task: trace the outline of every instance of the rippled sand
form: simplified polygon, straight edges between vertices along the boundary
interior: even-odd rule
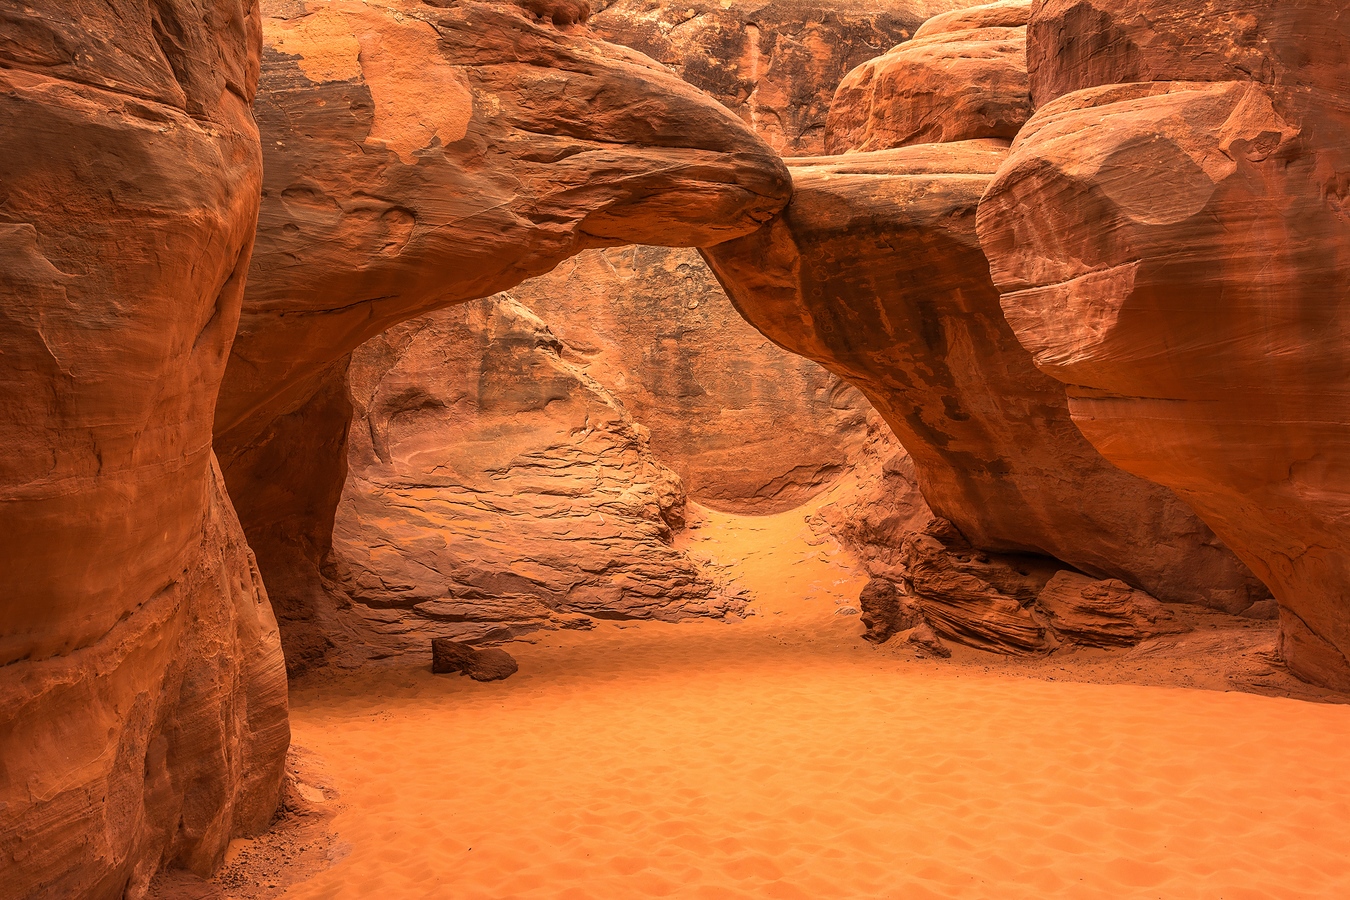
[[[606,624],[589,633],[552,633],[507,647],[521,662],[518,676],[485,685],[409,665],[302,683],[292,696],[294,742],[323,758],[342,810],[332,822],[340,861],[285,893],[291,898],[557,898],[698,897],[814,898],[1037,897],[1187,898],[1350,897],[1350,707],[1213,691],[1049,681],[914,660],[857,640],[857,617],[834,615],[837,601],[855,597],[861,580],[842,572],[829,548],[807,546],[800,513],[743,523],[715,515],[696,540],[696,551],[718,557],[758,592],[761,614],[742,623]]]

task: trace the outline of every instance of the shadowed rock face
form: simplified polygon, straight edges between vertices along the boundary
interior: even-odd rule
[[[1282,651],[1292,671],[1318,683],[1350,689],[1350,575],[1347,389],[1350,384],[1345,284],[1350,252],[1344,201],[1350,158],[1350,19],[1341,3],[1188,2],[1049,0],[1039,4],[1029,27],[1032,94],[1039,106],[981,204],[979,229],[1010,324],[1042,370],[1067,384],[1074,422],[1099,450],[1122,468],[1175,489],[1271,587],[1281,606]]]
[[[740,117],[774,149],[784,155],[814,155],[823,151],[827,114],[837,85],[847,72],[909,38],[926,19],[969,4],[972,0],[701,0],[678,4],[654,0],[599,0],[590,27],[604,39],[633,48],[674,69],[687,82],[711,94]]]
[[[635,242],[670,245],[707,244],[745,233],[775,213],[786,200],[790,184],[781,163],[737,118],[665,69],[632,51],[599,41],[577,22],[581,7],[470,2],[439,6],[417,3],[276,3],[265,8],[263,71],[257,110],[266,158],[262,211],[249,288],[217,415],[217,445],[230,489],[283,621],[307,618],[319,584],[312,564],[326,552],[345,469],[344,440],[350,416],[343,380],[346,353],[393,324],[440,307],[491,294],[547,270],[581,249]],[[295,661],[324,649],[317,643],[292,655]]]
[[[910,40],[852,70],[839,86],[830,106],[825,142],[826,152],[871,151],[924,143],[942,143],[987,138],[1011,139],[1031,113],[1026,62],[1026,25],[1031,5],[1029,0],[1014,0],[941,14],[924,23]]]
[[[1258,583],[1192,512],[1167,490],[1122,471],[1104,460],[1073,426],[1061,385],[1038,371],[1004,319],[975,231],[976,206],[1007,150],[993,139],[791,161],[796,194],[783,213],[755,234],[702,251],[745,317],[775,341],[826,366],[857,386],[882,414],[913,459],[919,484],[933,512],[954,522],[974,546],[989,550],[1049,554],[1097,577],[1118,577],[1158,597],[1240,610],[1264,593]]]
[[[211,455],[211,426],[217,390],[233,336],[256,218],[262,166],[250,106],[257,78],[259,21],[256,6],[229,0],[106,3],[35,3],[0,10],[0,110],[7,131],[0,173],[0,580],[0,894],[16,897],[135,897],[162,862],[206,873],[219,861],[231,836],[266,827],[276,803],[288,737],[284,677],[275,621]]]

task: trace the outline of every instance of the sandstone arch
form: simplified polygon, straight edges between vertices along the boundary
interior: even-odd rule
[[[297,667],[322,656],[329,640],[314,624],[329,602],[317,567],[326,552],[345,473],[345,434],[351,413],[345,394],[346,355],[365,340],[401,320],[510,287],[586,248],[632,243],[691,245],[712,243],[753,230],[785,203],[790,187],[782,162],[744,124],[701,92],[635,52],[598,40],[582,26],[516,4],[475,2],[436,5],[398,0],[384,5],[337,1],[265,6],[263,66],[257,110],[263,137],[265,179],[258,238],[240,325],[218,405],[215,437],[227,483],[284,625],[288,662]],[[432,104],[436,118],[419,112]]]

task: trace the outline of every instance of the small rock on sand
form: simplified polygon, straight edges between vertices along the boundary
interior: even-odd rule
[[[498,648],[488,648],[478,649],[448,638],[437,638],[432,640],[433,659],[432,668],[433,673],[459,673],[481,682],[505,679],[517,671],[518,666],[514,658],[507,652]]]

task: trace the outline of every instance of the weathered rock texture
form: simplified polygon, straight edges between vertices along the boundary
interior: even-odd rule
[[[257,75],[259,14],[249,3],[167,0],[151,3],[8,5],[0,14],[0,109],[7,137],[0,163],[0,565],[0,891],[5,897],[135,897],[162,863],[208,872],[233,836],[267,826],[277,800],[288,737],[284,677],[275,622],[211,456],[211,425],[216,395],[235,327],[257,211],[261,173],[258,137],[249,110]]]
[[[344,386],[345,354],[392,325],[437,308],[491,294],[543,272],[582,249],[634,243],[702,245],[747,232],[782,206],[790,187],[781,163],[737,118],[644,56],[596,39],[577,24],[578,4],[465,2],[442,7],[418,3],[278,2],[266,8],[263,70],[257,113],[264,136],[265,174],[258,240],[239,332],[220,399],[216,441],[231,492],[283,623],[305,622],[322,598],[314,565],[326,553],[345,468],[344,440],[350,413]],[[297,662],[324,652],[317,636],[290,659]]]
[[[358,348],[349,373],[355,415],[350,444],[350,471],[336,519],[332,557],[340,582],[372,633],[366,642],[379,646],[423,645],[427,633],[472,640],[496,635],[501,624],[517,632],[577,624],[577,617],[678,619],[739,609],[744,601],[726,597],[689,557],[671,547],[672,528],[683,525],[685,495],[678,477],[653,457],[644,431],[600,385],[562,357],[562,345],[543,322],[518,303],[500,295],[405,322]]]
[[[503,680],[518,671],[518,663],[509,653],[499,648],[477,648],[446,638],[432,639],[432,671],[439,674],[459,673],[481,682]]]
[[[525,282],[510,294],[544,319],[561,341],[564,358],[604,386],[650,433],[652,452],[679,474],[690,497],[707,506],[743,513],[772,513],[795,507],[815,495],[850,465],[867,437],[867,403],[857,391],[815,363],[782,350],[742,320],[696,251],[645,246],[584,253],[560,265],[553,273]]]
[[[796,195],[784,212],[757,233],[703,251],[738,308],[761,331],[787,348],[820,362],[856,385],[881,413],[912,457],[919,485],[934,513],[950,520],[973,545],[985,550],[1048,554],[1094,576],[1120,578],[1164,600],[1196,602],[1238,611],[1262,593],[1259,584],[1191,511],[1167,490],[1124,472],[1104,460],[1072,425],[1062,385],[1038,371],[1004,319],[975,231],[976,205],[1007,151],[999,141],[986,140],[792,161]]]
[[[1282,652],[1292,671],[1318,683],[1350,689],[1350,567],[1347,391],[1350,386],[1350,328],[1345,287],[1350,249],[1344,200],[1350,161],[1350,19],[1343,4],[1326,0],[1271,5],[1242,0],[1202,3],[1189,0],[1044,0],[1029,23],[1031,90],[1038,107],[980,207],[980,234],[1011,325],[1043,371],[1067,384],[1074,422],[1099,450],[1122,468],[1175,489],[1272,588],[1281,605]]]
[[[910,37],[922,22],[940,13],[971,5],[971,0],[725,0],[705,0],[676,4],[650,0],[599,0],[590,25],[600,37],[635,49],[673,68],[685,81],[711,94],[745,121],[776,150],[786,156],[822,153],[827,117],[835,88],[849,71]]]
[[[943,143],[985,138],[1012,139],[1031,113],[1026,58],[1026,26],[1031,0],[1012,0],[939,15],[923,24],[910,40],[852,70],[839,86],[829,110],[824,150],[829,154],[887,149],[921,143]]]

